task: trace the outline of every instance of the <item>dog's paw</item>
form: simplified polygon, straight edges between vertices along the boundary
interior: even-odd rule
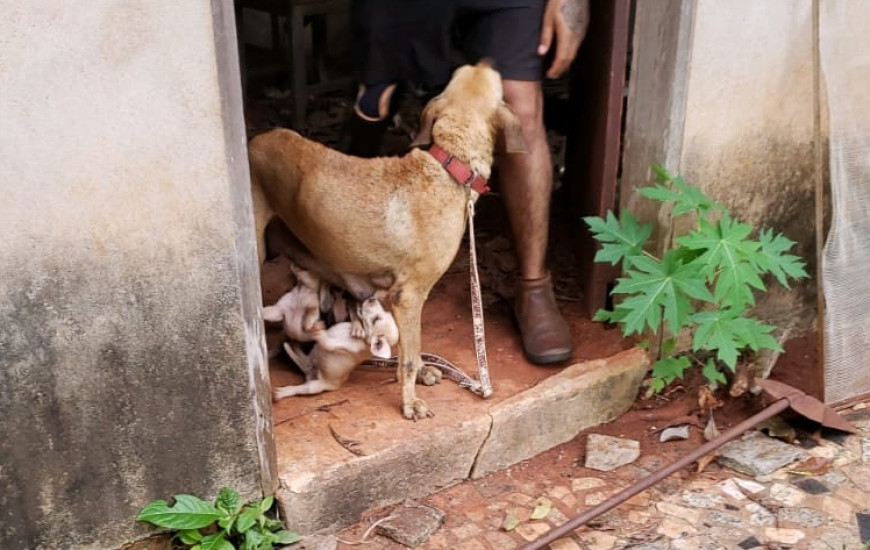
[[[418,373],[417,381],[423,385],[430,386],[437,384],[443,379],[443,373],[438,368],[430,365],[424,365]]]
[[[310,327],[307,331],[311,337],[321,336],[326,332],[327,328],[325,322],[322,320],[318,320],[310,326]]]
[[[351,337],[359,339],[365,339],[365,331],[363,327],[362,323],[355,319],[351,324]]]
[[[284,386],[275,388],[272,393],[272,399],[274,403],[288,397],[295,395],[292,386]]]
[[[416,398],[410,403],[403,404],[403,415],[406,419],[415,421],[421,419],[434,417],[434,413],[430,411],[426,403],[422,399]]]

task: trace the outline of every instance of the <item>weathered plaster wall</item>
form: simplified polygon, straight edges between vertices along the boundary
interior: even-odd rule
[[[760,227],[771,227],[799,243],[795,251],[809,262],[808,272],[815,273],[814,179],[817,166],[814,150],[814,99],[812,0],[731,1],[699,0],[655,0],[638,4],[624,165],[622,205],[639,213],[647,220],[667,221],[667,210],[660,210],[631,191],[650,182],[649,164],[659,161],[728,206],[741,219]],[[816,278],[797,285],[796,291],[783,291],[775,281],[756,309],[760,317],[784,327],[792,327],[795,334],[812,328],[815,318]],[[665,229],[656,234],[660,248],[673,234]],[[671,29],[669,33],[654,33],[657,28]]]
[[[230,1],[102,0],[68,4],[39,0],[4,5],[0,28],[0,186],[0,436],[0,548],[113,548],[148,531],[132,519],[145,502],[181,491],[212,497],[222,485],[234,486],[249,498],[271,489],[270,408],[254,388],[267,384],[258,309],[259,293],[249,200],[243,126]]]

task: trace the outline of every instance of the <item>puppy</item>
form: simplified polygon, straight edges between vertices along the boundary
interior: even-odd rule
[[[420,144],[432,141],[430,150],[415,149],[401,157],[365,159],[344,155],[289,130],[277,129],[255,137],[249,144],[253,207],[261,261],[265,252],[261,235],[268,222],[277,215],[293,233],[292,259],[330,283],[344,287],[360,302],[381,292],[388,293],[400,335],[397,374],[402,390],[403,417],[415,420],[433,415],[424,401],[415,394],[415,381],[421,367],[421,313],[431,289],[449,267],[458,250],[466,227],[467,205],[485,191],[497,142],[507,151],[526,151],[518,119],[504,101],[500,76],[487,62],[457,68],[443,93],[429,102],[421,114]]]
[[[297,342],[284,342],[284,348],[287,353],[305,374],[306,382],[300,385],[277,387],[273,394],[275,401],[294,395],[310,395],[338,389],[346,381],[353,369],[370,356],[389,358],[391,354],[391,346],[395,345],[399,338],[398,328],[392,315],[385,311],[377,299],[371,298],[356,307],[364,332],[363,339],[357,338],[351,335],[351,322],[340,322],[326,329],[323,323],[318,323],[312,332],[316,343],[308,355],[304,353]]]
[[[308,271],[300,268],[296,264],[291,264],[290,268],[296,278],[296,285],[279,299],[277,303],[263,308],[263,319],[269,322],[282,323],[283,331],[287,338],[300,342],[313,341],[312,331],[321,317],[322,303],[330,299],[328,288],[324,287],[319,279]]]

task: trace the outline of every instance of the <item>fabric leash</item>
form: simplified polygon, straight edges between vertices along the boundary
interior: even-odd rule
[[[486,353],[483,306],[479,276],[477,266],[477,259],[474,226],[474,218],[475,210],[474,201],[469,197],[467,204],[468,228],[469,235],[471,298],[472,309],[473,331],[478,369],[479,385],[471,387],[471,391],[485,398],[490,396],[493,390],[489,374]]]

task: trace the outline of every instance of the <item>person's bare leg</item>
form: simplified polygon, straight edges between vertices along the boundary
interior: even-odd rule
[[[570,332],[555,303],[551,282],[546,266],[550,204],[552,188],[552,163],[543,120],[543,92],[540,82],[504,80],[505,99],[519,118],[529,149],[529,154],[511,154],[500,157],[500,179],[505,203],[513,234],[520,270],[515,311],[526,356],[535,363],[546,364],[564,361],[570,358],[572,351]]]
[[[506,154],[499,158],[501,184],[505,202],[514,236],[517,251],[521,278],[532,279],[543,277],[546,273],[545,264],[552,175],[551,159],[543,123],[543,96],[540,82],[532,82],[504,80],[505,99],[520,119],[524,136],[529,148],[529,154]]]

